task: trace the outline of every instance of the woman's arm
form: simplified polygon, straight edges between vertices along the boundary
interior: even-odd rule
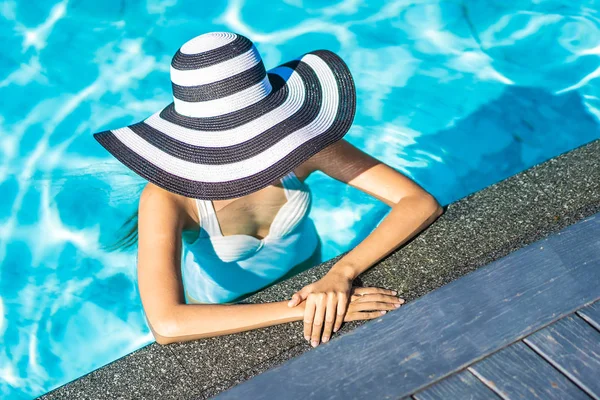
[[[339,273],[352,280],[397,249],[431,224],[443,213],[443,209],[433,197],[426,192],[417,192],[403,196],[395,203],[391,204],[391,211],[369,235],[336,263],[330,270],[334,273]],[[390,167],[380,164],[376,169],[385,170]],[[370,174],[376,174],[373,170]]]
[[[138,248],[138,282],[141,299],[149,326],[158,344],[166,344],[234,333],[295,321],[301,320],[304,312],[304,304],[290,309],[284,301],[259,304],[186,304],[183,292],[183,284],[181,278],[181,259],[182,231],[185,219],[185,213],[181,198],[150,184],[144,190],[140,198],[138,224],[139,237]],[[382,311],[393,309],[403,301],[392,295],[390,290],[375,288],[361,288],[350,307],[347,320],[370,319],[380,316]]]
[[[336,263],[331,270],[353,279],[387,256],[403,244],[427,227],[443,213],[443,209],[434,197],[413,180],[342,139],[329,149],[328,157],[320,159],[319,168],[329,176],[346,183],[378,199],[391,207],[391,211],[369,235]]]
[[[338,260],[321,280],[305,287],[293,295],[289,303],[292,307],[305,300],[304,333],[316,346],[322,340],[329,338],[332,332],[336,332],[341,325],[346,309],[344,305],[348,290],[355,278],[395,250],[429,225],[442,214],[443,210],[435,198],[411,179],[359,149],[342,139],[313,156],[306,164],[312,170],[319,170],[337,180],[348,184],[372,196],[389,205],[392,209],[380,224],[360,243]],[[325,325],[323,329],[315,321],[319,322],[325,319]]]
[[[181,261],[182,231],[185,218],[180,198],[149,183],[141,194],[139,206],[138,229],[138,282],[141,299],[149,326],[158,343],[162,344],[228,334],[299,320],[302,318],[302,308],[292,309],[286,306],[286,302],[279,302],[259,304],[212,305],[198,304],[185,304],[181,275]]]
[[[169,327],[160,332],[153,330],[157,343],[162,344],[192,340],[235,333],[290,322],[302,320],[302,309],[295,310],[288,308],[285,301],[280,302],[255,304],[235,304],[231,305],[219,304],[212,305],[202,304],[181,304],[173,307],[173,318]]]

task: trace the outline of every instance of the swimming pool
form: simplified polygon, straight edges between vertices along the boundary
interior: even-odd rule
[[[358,113],[347,140],[408,175],[446,204],[556,155],[600,137],[600,16],[594,1],[437,1],[433,0],[347,1],[287,0],[267,7],[259,0],[198,3],[190,0],[105,1],[83,0],[8,2],[0,2],[0,31],[5,49],[0,58],[0,285],[0,398],[31,398],[101,366],[152,341],[138,298],[134,253],[107,253],[98,249],[98,242],[106,241],[135,205],[134,189],[141,181],[125,173],[93,139],[91,133],[136,122],[170,102],[169,61],[179,45],[199,33],[214,30],[230,30],[247,36],[255,42],[268,68],[315,48],[328,48],[346,59],[357,81]],[[388,208],[366,195],[316,173],[307,180],[315,197],[311,216],[323,241],[323,259],[329,259],[357,245],[387,213]],[[76,172],[104,161],[106,170],[93,169],[89,174]]]

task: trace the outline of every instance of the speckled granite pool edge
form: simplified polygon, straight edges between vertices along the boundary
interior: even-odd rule
[[[363,284],[397,289],[410,301],[490,262],[595,213],[600,211],[600,140],[596,140],[515,175],[449,205],[445,213],[429,228],[409,243],[390,255],[360,277]],[[301,323],[297,322],[233,335],[165,346],[153,343],[44,395],[39,399],[89,399],[124,398],[199,399],[208,398],[240,382],[311,349],[301,336]],[[248,300],[258,302],[282,300],[299,288],[321,277],[341,255],[293,278],[267,289]],[[341,335],[356,327],[360,323],[351,323],[342,328]]]

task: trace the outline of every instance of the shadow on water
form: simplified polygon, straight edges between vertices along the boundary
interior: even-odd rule
[[[468,195],[569,150],[600,138],[600,127],[598,122],[588,110],[580,93],[572,92],[557,95],[539,87],[508,86],[499,97],[483,105],[465,117],[457,120],[448,128],[420,136],[414,145],[424,152],[439,154],[441,149],[444,156],[438,167],[425,169],[423,173],[433,170],[443,173],[445,169],[459,180],[451,184],[461,186],[454,191]],[[364,214],[356,235],[349,245],[350,249],[356,247],[389,212],[390,208],[382,203]],[[432,192],[443,206],[458,199],[445,199],[444,193]],[[419,175],[421,171],[416,170],[413,177],[418,181],[425,181]],[[432,179],[445,179],[439,176]]]
[[[456,121],[451,127],[422,137],[417,145],[425,150],[442,147],[449,156],[443,161],[451,168],[464,169],[462,186],[471,193],[509,177],[549,158],[548,153],[537,149],[552,147],[552,154],[561,154],[565,149],[576,147],[600,137],[600,128],[596,120],[587,110],[580,94],[573,92],[557,95],[541,88],[517,86],[508,86],[499,98],[485,104],[466,117]],[[355,248],[390,211],[389,206],[373,207],[364,217],[349,248]],[[237,302],[323,262],[321,255],[321,241],[319,237],[319,245],[312,256],[292,269],[287,274],[265,287],[235,300]],[[481,148],[487,146],[487,151],[481,152]]]
[[[582,145],[600,137],[600,128],[597,121],[588,110],[580,93],[572,92],[557,95],[538,87],[508,86],[499,97],[483,105],[469,115],[454,122],[452,126],[429,135],[420,136],[417,145],[424,152],[439,153],[441,149],[444,154],[443,168],[451,171],[460,178],[460,192],[465,196],[497,182],[569,150]]]

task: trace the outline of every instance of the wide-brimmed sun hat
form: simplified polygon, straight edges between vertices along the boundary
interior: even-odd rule
[[[227,32],[211,32],[196,37],[183,44],[172,59],[170,71],[174,101],[143,121],[125,127],[94,133],[95,139],[117,159],[143,178],[171,192],[194,198],[212,200],[240,197],[266,187],[324,148],[341,139],[351,127],[356,107],[355,85],[348,67],[339,56],[329,50],[315,50],[267,71],[253,42],[241,35]]]

